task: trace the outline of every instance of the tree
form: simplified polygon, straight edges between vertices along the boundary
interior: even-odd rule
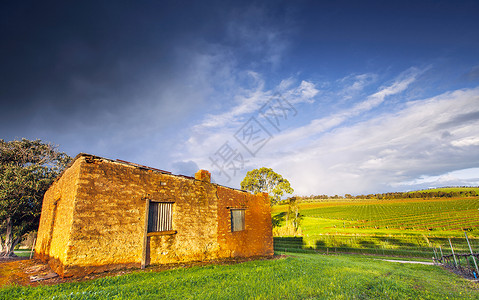
[[[25,139],[6,142],[0,138],[0,256],[14,256],[13,251],[14,247],[20,242],[23,235],[38,227],[43,195],[55,178],[66,166],[72,160],[69,156],[56,150],[56,147],[38,140],[32,141]]]
[[[263,167],[261,168],[248,171],[245,177],[241,183],[241,189],[255,193],[266,192],[270,195],[271,205],[272,205],[278,202],[284,193],[289,194],[293,193],[295,191],[291,187],[289,181],[281,176],[282,175],[276,173],[270,168]]]
[[[288,199],[288,211],[286,217],[286,223],[291,222],[291,224],[294,229],[295,233],[298,232],[298,227],[299,229],[302,218],[302,214],[301,216],[299,209],[298,200],[296,197],[292,197]]]

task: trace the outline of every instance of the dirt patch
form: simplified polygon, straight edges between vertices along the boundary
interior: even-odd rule
[[[230,265],[249,261],[258,260],[280,259],[286,257],[285,255],[277,255],[273,256],[260,256],[245,258],[231,258],[206,261],[200,261],[184,263],[179,263],[160,265],[152,265],[147,267],[143,270],[137,269],[126,269],[109,271],[95,274],[91,274],[81,277],[74,277],[66,278],[56,277],[31,282],[31,278],[35,279],[49,277],[54,273],[49,266],[49,265],[39,260],[31,259],[24,259],[4,261],[0,261],[0,287],[15,285],[29,286],[48,285],[70,282],[77,282],[86,281],[98,278],[110,276],[118,276],[131,273],[142,272],[159,272],[173,269],[184,268],[188,268],[196,266],[204,266],[216,264],[219,265]]]
[[[0,265],[0,287],[3,286],[15,284],[24,285],[28,285],[30,282],[30,278],[28,274],[24,271],[38,263],[33,260],[25,259],[2,259]]]
[[[30,258],[26,257],[16,256],[13,256],[9,257],[0,257],[0,263],[4,263],[8,262],[22,260],[26,260]]]

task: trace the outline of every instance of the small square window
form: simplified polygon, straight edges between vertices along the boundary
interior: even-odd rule
[[[233,232],[237,231],[241,231],[245,230],[245,210],[243,209],[231,209],[231,231]]]
[[[153,232],[168,231],[172,230],[172,204],[174,203],[168,202],[150,202],[149,208],[148,221],[148,232]]]

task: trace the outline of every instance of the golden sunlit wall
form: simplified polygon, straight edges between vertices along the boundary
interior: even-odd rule
[[[50,188],[45,195],[35,251],[36,257],[48,261],[54,270],[62,276],[69,276],[125,267],[139,267],[145,264],[158,264],[202,260],[226,257],[265,255],[273,255],[270,206],[267,194],[259,194],[255,195],[210,183],[210,173],[201,169],[195,179],[187,177],[168,174],[145,168],[88,155],[78,155],[74,162]],[[148,201],[172,203],[171,231],[146,233]],[[245,231],[231,232],[231,209],[245,209]]]

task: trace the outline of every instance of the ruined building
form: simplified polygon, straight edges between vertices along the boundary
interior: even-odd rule
[[[149,264],[157,264],[203,260],[231,257],[244,257],[273,254],[271,215],[268,195],[264,193],[253,195],[246,192],[211,183],[209,171],[200,170],[193,178],[118,160],[112,160],[80,153],[45,193],[35,251],[35,257],[49,262],[54,271],[63,276],[79,275],[111,269],[127,267],[144,267]]]

